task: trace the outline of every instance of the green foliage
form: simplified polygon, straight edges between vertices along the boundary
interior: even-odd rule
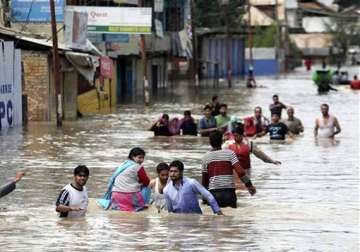
[[[334,2],[340,6],[340,9],[344,9],[349,7],[351,6],[355,6],[360,7],[360,1],[358,0],[337,0]]]
[[[224,20],[224,16],[223,9],[220,3],[220,0],[196,0],[195,3],[196,8],[195,21],[196,26],[199,27],[216,28],[223,27],[225,23]],[[227,12],[228,13],[229,23],[231,29],[239,29],[243,27],[242,20],[242,16],[244,12],[243,7],[246,0],[230,0]]]
[[[356,18],[350,18],[342,16],[338,17],[333,17],[330,23],[326,24],[327,30],[332,36],[332,42],[333,46],[339,50],[338,55],[333,57],[347,58],[346,57],[347,52],[350,45],[357,45],[360,40],[360,26]]]
[[[253,36],[253,47],[263,47],[267,48],[270,47],[274,47],[276,43],[277,26],[276,23],[271,24],[273,25],[264,28],[256,25],[253,31],[254,35]]]

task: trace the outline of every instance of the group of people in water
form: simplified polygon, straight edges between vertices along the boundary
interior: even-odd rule
[[[271,122],[264,117],[260,107],[256,107],[253,116],[244,118],[243,122],[233,121],[227,116],[227,105],[221,104],[205,105],[204,110],[204,117],[199,121],[197,129],[201,135],[208,137],[211,148],[204,156],[201,161],[202,183],[194,179],[184,176],[185,164],[179,160],[175,160],[169,163],[161,162],[156,166],[157,178],[150,179],[143,165],[146,153],[143,149],[136,147],[131,150],[126,161],[119,166],[110,178],[106,193],[103,198],[95,200],[101,208],[122,211],[136,212],[148,208],[152,203],[159,211],[166,210],[173,213],[202,213],[199,201],[199,196],[209,205],[215,214],[222,215],[221,208],[228,207],[237,208],[237,201],[236,188],[246,188],[251,195],[256,194],[256,189],[251,180],[251,154],[265,162],[280,166],[280,161],[274,160],[259,149],[248,137],[256,136],[260,137],[268,133],[270,134],[270,139],[284,139],[286,134],[299,134],[303,132],[304,128],[300,120],[294,116],[294,109],[280,102],[278,95],[273,95],[273,102],[269,107],[272,115]],[[84,216],[88,201],[85,185],[90,173],[86,166],[78,166],[74,171],[74,182],[65,186],[61,192],[56,202],[56,210],[60,212],[60,216]],[[342,130],[336,117],[329,114],[329,108],[328,104],[321,104],[321,110],[322,116],[315,120],[314,135],[318,137],[332,138]],[[288,119],[280,121],[282,109],[287,109]],[[187,119],[180,122],[191,121],[196,125],[190,113],[186,112]],[[162,127],[166,124],[162,121],[154,124],[153,127]],[[159,132],[165,132],[164,128]]]
[[[203,117],[197,122],[191,115],[191,111],[184,111],[184,118],[180,120],[176,117],[170,120],[169,119],[169,115],[163,113],[162,117],[153,124],[150,130],[153,131],[155,136],[193,135],[198,135],[205,137],[209,136],[210,133],[216,131],[222,131],[225,135],[226,138],[232,138],[231,130],[241,125],[244,127],[244,135],[247,137],[261,137],[267,134],[269,134],[271,140],[285,140],[286,135],[297,135],[303,132],[304,128],[300,119],[296,118],[294,115],[295,112],[293,107],[287,106],[283,103],[279,101],[279,97],[275,94],[273,97],[273,102],[269,107],[271,114],[271,120],[267,119],[262,113],[262,108],[259,106],[255,107],[254,111],[254,115],[245,117],[241,119],[234,116],[228,116],[228,104],[220,103],[217,96],[213,96],[212,103],[206,104],[203,109]],[[281,121],[282,111],[283,109],[287,110],[287,118]]]
[[[180,129],[183,134],[189,131],[198,131],[200,135],[208,137],[211,148],[204,156],[201,161],[202,183],[197,182],[197,180],[184,176],[185,164],[179,160],[175,160],[169,163],[161,162],[156,166],[157,178],[150,179],[143,165],[146,154],[144,150],[138,147],[131,149],[126,161],[121,164],[110,177],[106,192],[102,198],[96,200],[97,204],[103,208],[121,211],[136,212],[147,208],[152,204],[160,211],[165,210],[175,213],[202,213],[198,198],[200,195],[211,208],[215,214],[222,215],[221,208],[228,207],[237,208],[237,201],[236,188],[246,188],[251,195],[256,194],[256,189],[251,180],[251,162],[250,155],[253,154],[264,162],[280,166],[280,161],[274,160],[263,152],[251,141],[249,137],[260,137],[269,133],[271,140],[284,140],[286,134],[296,135],[304,131],[303,125],[299,119],[294,116],[294,109],[279,101],[279,96],[273,95],[273,102],[269,107],[271,114],[271,122],[262,115],[261,107],[256,107],[253,116],[246,117],[241,121],[231,119],[227,114],[227,106],[218,102],[217,97],[213,97],[213,104],[204,106],[204,116],[197,125],[189,112],[184,113],[184,119],[180,120],[181,124]],[[89,169],[84,165],[80,165],[74,169],[74,181],[66,185],[61,191],[56,201],[56,211],[63,217],[77,217],[84,216],[89,203],[86,184],[90,174]],[[320,138],[332,138],[341,132],[340,124],[335,116],[329,114],[329,108],[328,104],[321,104],[321,111],[322,115],[315,120],[314,136]],[[23,173],[17,173],[16,179],[0,188],[0,198],[13,190],[17,182],[21,180]],[[152,126],[156,128],[163,127],[159,132],[164,133],[166,123],[158,121]],[[288,118],[284,120],[280,120],[283,108],[287,110]]]

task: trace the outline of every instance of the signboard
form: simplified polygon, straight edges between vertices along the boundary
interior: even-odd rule
[[[65,11],[65,43],[68,47],[76,49],[86,49],[87,47],[87,20],[88,16],[86,12],[69,11]]]
[[[0,125],[0,129],[8,128],[22,123],[22,96],[21,73],[21,59],[20,50],[15,50],[14,46],[14,42],[0,42]]]
[[[128,41],[126,42],[105,42],[105,48],[108,52],[108,55],[114,57],[118,55],[138,55],[140,50],[140,36],[138,35],[130,35]]]
[[[12,14],[12,19],[16,22],[51,22],[51,17],[49,0],[12,0],[12,11],[11,16]],[[63,13],[65,0],[54,0],[55,4],[55,8],[56,18],[57,22],[64,22],[64,17]]]
[[[163,12],[164,6],[164,0],[154,0],[154,12],[159,12],[157,13]]]
[[[105,78],[112,79],[113,75],[113,64],[112,59],[106,56],[101,56],[100,59],[100,75]]]
[[[115,3],[122,4],[128,4],[135,5],[137,6],[139,2],[139,0],[114,0]]]
[[[72,10],[81,12],[83,11],[88,13],[88,33],[116,33],[139,34],[151,34],[152,16],[152,8],[124,7],[100,7],[96,6],[92,7],[88,6],[67,6],[65,10]]]

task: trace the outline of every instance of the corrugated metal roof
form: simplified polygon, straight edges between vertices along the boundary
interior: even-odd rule
[[[38,45],[50,48],[52,48],[52,41],[44,38],[34,38],[29,36],[29,34],[22,32],[17,31],[9,28],[4,27],[0,27],[0,34],[11,37],[17,40],[24,41]],[[71,49],[60,43],[58,45],[58,49],[66,51],[71,50]]]

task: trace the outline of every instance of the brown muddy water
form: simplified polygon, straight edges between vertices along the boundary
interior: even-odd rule
[[[32,123],[25,128],[14,128],[0,133],[0,182],[4,182],[15,174],[16,170],[25,169],[29,172],[12,194],[0,199],[0,251],[233,251],[359,251],[359,93],[342,87],[339,92],[319,96],[307,73],[299,71],[286,77],[274,78],[258,78],[258,83],[267,87],[250,90],[246,89],[242,81],[232,89],[201,89],[198,94],[180,84],[171,94],[159,94],[156,102],[146,109],[139,105],[123,105],[111,114],[91,116],[74,122],[66,122],[62,130],[55,128],[53,123]],[[208,212],[203,215],[170,215],[151,211],[133,214],[108,212],[91,209],[85,218],[74,220],[60,220],[54,210],[54,203],[61,188],[72,180],[72,169],[79,164],[86,164],[90,169],[91,175],[87,185],[89,197],[96,198],[104,193],[108,179],[115,167],[122,163],[132,147],[141,146],[147,151],[145,166],[150,176],[155,177],[155,167],[158,162],[179,159],[185,163],[185,175],[199,179],[201,175],[200,163],[202,157],[209,148],[207,138],[185,137],[155,138],[146,129],[163,112],[179,117],[184,109],[191,109],[196,118],[200,118],[202,104],[209,101],[213,94],[218,94],[223,102],[228,103],[230,114],[240,116],[251,114],[253,107],[259,105],[263,107],[265,115],[269,115],[268,106],[274,93],[279,94],[281,101],[295,107],[295,113],[305,124],[305,134],[286,144],[269,144],[265,137],[258,146],[275,159],[282,161],[282,166],[268,165],[253,157],[253,182],[257,187],[258,193],[252,197],[245,192],[239,192],[238,209],[225,209],[226,216],[215,216]],[[320,103],[330,103],[330,113],[338,116],[343,132],[333,141],[314,141],[312,132],[315,118],[320,115],[319,107]]]

